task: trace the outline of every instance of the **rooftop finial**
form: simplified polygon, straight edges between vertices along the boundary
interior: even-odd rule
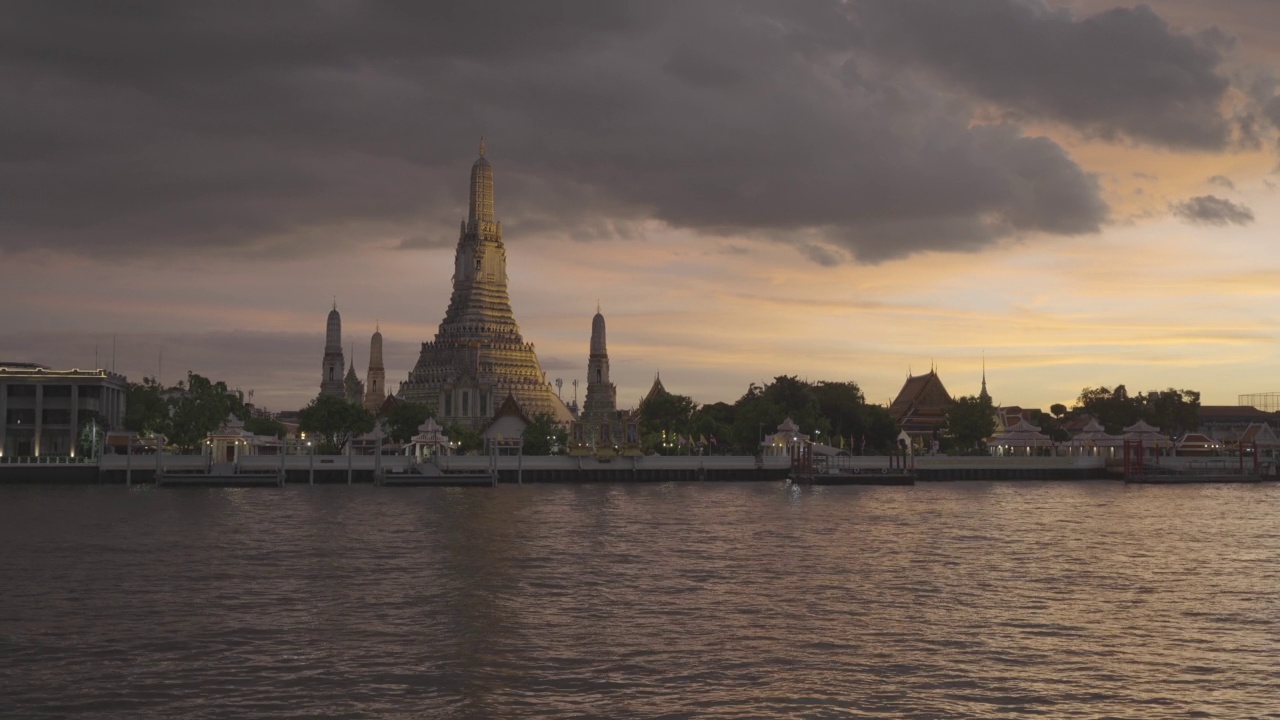
[[[480,140],[479,147],[479,156],[483,157],[486,153],[486,147],[483,135],[482,135]]]
[[[336,294],[333,298],[333,310],[336,310]]]
[[[597,314],[601,313],[601,307],[599,299],[597,299]]]

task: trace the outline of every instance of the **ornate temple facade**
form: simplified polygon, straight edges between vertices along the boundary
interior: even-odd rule
[[[370,342],[370,358],[367,372],[364,397],[364,408],[375,415],[379,412],[385,400],[385,373],[382,348],[383,340],[380,331],[380,327],[376,327]]]
[[[532,343],[523,342],[508,296],[505,249],[500,225],[494,214],[493,171],[481,142],[480,155],[471,168],[468,218],[462,222],[456,251],[450,303],[433,341],[423,343],[418,361],[399,391],[401,399],[428,405],[442,424],[455,423],[478,429],[491,419],[507,396],[511,395],[529,418],[546,413],[562,424],[572,421],[572,415],[557,396],[541,368]]]
[[[328,316],[326,332],[326,340],[322,365],[322,376],[319,396],[344,397],[346,393],[343,376],[344,361],[341,340],[341,317],[337,310],[335,301],[333,308]]]
[[[932,442],[937,440],[946,426],[946,413],[954,401],[942,383],[935,369],[931,369],[929,373],[919,376],[909,376],[889,409],[890,416],[900,429],[911,437],[914,444],[927,449]]]

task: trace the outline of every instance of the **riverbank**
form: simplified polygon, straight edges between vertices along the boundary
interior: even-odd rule
[[[0,484],[153,484],[158,470],[170,477],[182,477],[182,484],[245,485],[243,476],[282,474],[286,484],[373,484],[381,478],[402,479],[416,471],[410,457],[397,456],[253,456],[215,467],[203,456],[165,455],[112,456],[93,462],[0,463]],[[653,456],[599,460],[592,458],[556,456],[445,456],[429,464],[447,475],[496,474],[498,484],[532,483],[777,482],[793,476],[790,458],[741,456]],[[1059,480],[1066,481],[1124,479],[1116,462],[1097,457],[970,457],[925,456],[908,459],[908,474],[918,482],[936,482],[978,480],[1011,481]],[[901,459],[884,456],[843,457],[833,466],[845,473],[874,474],[901,473]],[[1147,466],[1170,472],[1194,472],[1205,459],[1167,457]],[[207,474],[205,483],[196,478]]]

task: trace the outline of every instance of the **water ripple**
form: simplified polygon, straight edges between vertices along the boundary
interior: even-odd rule
[[[1280,625],[1280,487],[1127,487],[1117,483],[939,483],[906,488],[793,488],[778,484],[534,486],[468,490],[293,487],[282,490],[0,487],[0,716],[28,718],[204,718],[805,717],[1280,717],[1276,656]]]

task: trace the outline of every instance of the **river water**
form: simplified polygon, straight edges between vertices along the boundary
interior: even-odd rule
[[[104,487],[0,487],[0,715],[18,718],[132,718],[885,717],[1218,718],[1280,717],[1280,486],[1127,486],[1115,482],[971,483],[798,489],[784,484],[546,485],[473,490],[325,486],[278,489],[172,489]]]

